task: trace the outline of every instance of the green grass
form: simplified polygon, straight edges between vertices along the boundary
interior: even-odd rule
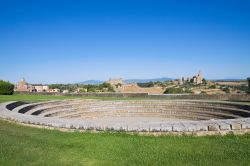
[[[88,96],[90,97],[82,96],[84,97],[70,96],[61,96],[49,95],[31,94],[15,94],[13,95],[0,95],[0,104],[1,102],[16,101],[21,101],[36,102],[52,100],[56,100],[71,99],[77,99],[75,98],[82,99],[92,99],[109,100],[142,100],[146,98],[123,98],[105,97],[94,97]]]
[[[69,132],[63,132],[55,130],[41,129],[23,126],[0,120],[0,165],[61,165],[122,165],[209,165],[250,165],[250,135],[236,136],[232,135],[224,136],[191,137],[185,136],[180,137],[176,136],[163,136],[159,137],[131,135],[123,133],[91,133]],[[77,97],[33,95],[16,94],[11,96],[0,96],[0,102],[12,101],[15,100],[30,101],[34,102],[54,99],[58,100],[63,99],[71,99]],[[111,100],[118,100],[114,98],[97,98],[94,99]],[[94,98],[92,97],[80,97],[83,98]],[[135,98],[126,98],[132,100]]]
[[[53,100],[57,100],[72,99],[91,99],[108,100],[147,100],[147,98],[124,98],[106,97],[102,97],[84,96],[80,97],[74,96],[60,96],[50,95],[32,94],[16,94],[12,95],[0,95],[0,104],[1,102],[16,101],[22,101],[33,102],[37,102]],[[250,104],[250,100],[249,102],[242,102],[238,101],[236,102],[238,103],[246,104]],[[157,98],[155,99],[149,99],[152,100],[158,100]],[[237,101],[231,101],[229,102],[235,102]]]
[[[164,165],[224,165],[228,166],[233,165],[249,165],[250,161],[250,135],[236,136],[232,135],[224,136],[190,137],[184,136],[180,137],[176,136],[164,136],[160,137],[146,136],[131,135],[123,133],[96,133],[64,132],[55,130],[41,129],[23,126],[0,120],[0,165],[76,165]]]

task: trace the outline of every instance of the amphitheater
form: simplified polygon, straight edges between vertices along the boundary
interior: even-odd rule
[[[120,131],[146,133],[175,133],[184,134],[182,133],[203,134],[228,133],[228,132],[239,133],[249,132],[250,128],[250,105],[231,102],[221,101],[189,100],[114,100],[116,101],[89,99],[75,99],[73,100],[67,100],[53,101],[34,103],[30,103],[15,101],[0,104],[0,117],[9,120],[21,123],[57,128],[77,130],[84,131],[88,130],[95,131]]]

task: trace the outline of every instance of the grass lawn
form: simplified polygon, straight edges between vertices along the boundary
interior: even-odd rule
[[[0,120],[0,165],[75,165],[162,165],[246,165],[250,165],[250,135],[236,136],[231,135],[225,136],[190,137],[166,136],[159,137],[147,136],[130,135],[123,133],[96,133],[64,132],[55,130],[41,129],[23,126]]]
[[[157,100],[157,98],[153,99],[141,98],[124,98],[106,97],[102,97],[84,96],[79,97],[75,96],[61,96],[49,95],[31,94],[16,94],[12,95],[0,95],[0,104],[1,102],[16,101],[21,101],[34,102],[38,102],[51,100],[55,100],[72,99],[91,99],[108,100]],[[250,104],[250,100],[249,102],[242,102],[238,101],[236,102],[238,103],[246,104]],[[237,101],[231,101],[229,102],[235,102]]]
[[[96,133],[64,132],[53,130],[34,128],[20,125],[0,120],[0,165],[61,165],[122,165],[210,165],[250,165],[250,135],[236,136],[232,135],[224,136],[191,137],[185,136],[181,137],[175,136],[165,136],[159,137],[131,135],[124,133]],[[31,95],[23,95],[4,96],[0,96],[0,102],[15,100],[30,101],[34,102],[39,101],[57,99],[71,99],[77,97],[55,96]],[[114,100],[114,98],[96,98],[101,99]]]
[[[85,96],[81,97],[73,96],[58,96],[50,95],[30,94],[16,94],[12,95],[0,95],[0,104],[1,102],[14,101],[23,101],[36,102],[52,100],[56,100],[71,99],[77,99],[75,98],[84,99],[93,99],[110,100],[142,100],[144,99],[145,101],[145,98],[122,98],[104,97],[97,97]]]

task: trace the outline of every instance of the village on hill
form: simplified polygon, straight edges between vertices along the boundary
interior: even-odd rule
[[[63,94],[72,93],[86,93],[90,92],[95,93],[107,92],[126,93],[137,93],[160,94],[224,94],[228,93],[233,94],[246,93],[248,90],[247,81],[209,81],[204,78],[200,70],[198,74],[191,77],[183,77],[179,79],[172,80],[160,82],[160,81],[155,82],[137,83],[125,83],[122,78],[110,79],[103,83],[97,85],[93,85],[89,84],[88,85],[78,84],[51,84],[47,85],[39,84],[31,84],[26,82],[24,78],[18,83],[15,86],[15,92],[24,92],[43,93],[43,92],[50,93],[65,93]]]

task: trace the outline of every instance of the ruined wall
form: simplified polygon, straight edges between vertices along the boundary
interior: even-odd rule
[[[125,93],[141,93],[156,94],[163,94],[163,93],[165,90],[165,88],[160,87],[156,87],[142,88],[140,87],[136,84],[129,84],[125,85],[121,85],[123,86],[118,88],[118,92]]]
[[[196,94],[198,95],[192,94],[189,94],[185,95],[148,95],[148,98],[161,99],[184,99],[199,100],[203,99],[204,100],[223,100],[244,101],[250,101],[250,95],[248,94]]]

